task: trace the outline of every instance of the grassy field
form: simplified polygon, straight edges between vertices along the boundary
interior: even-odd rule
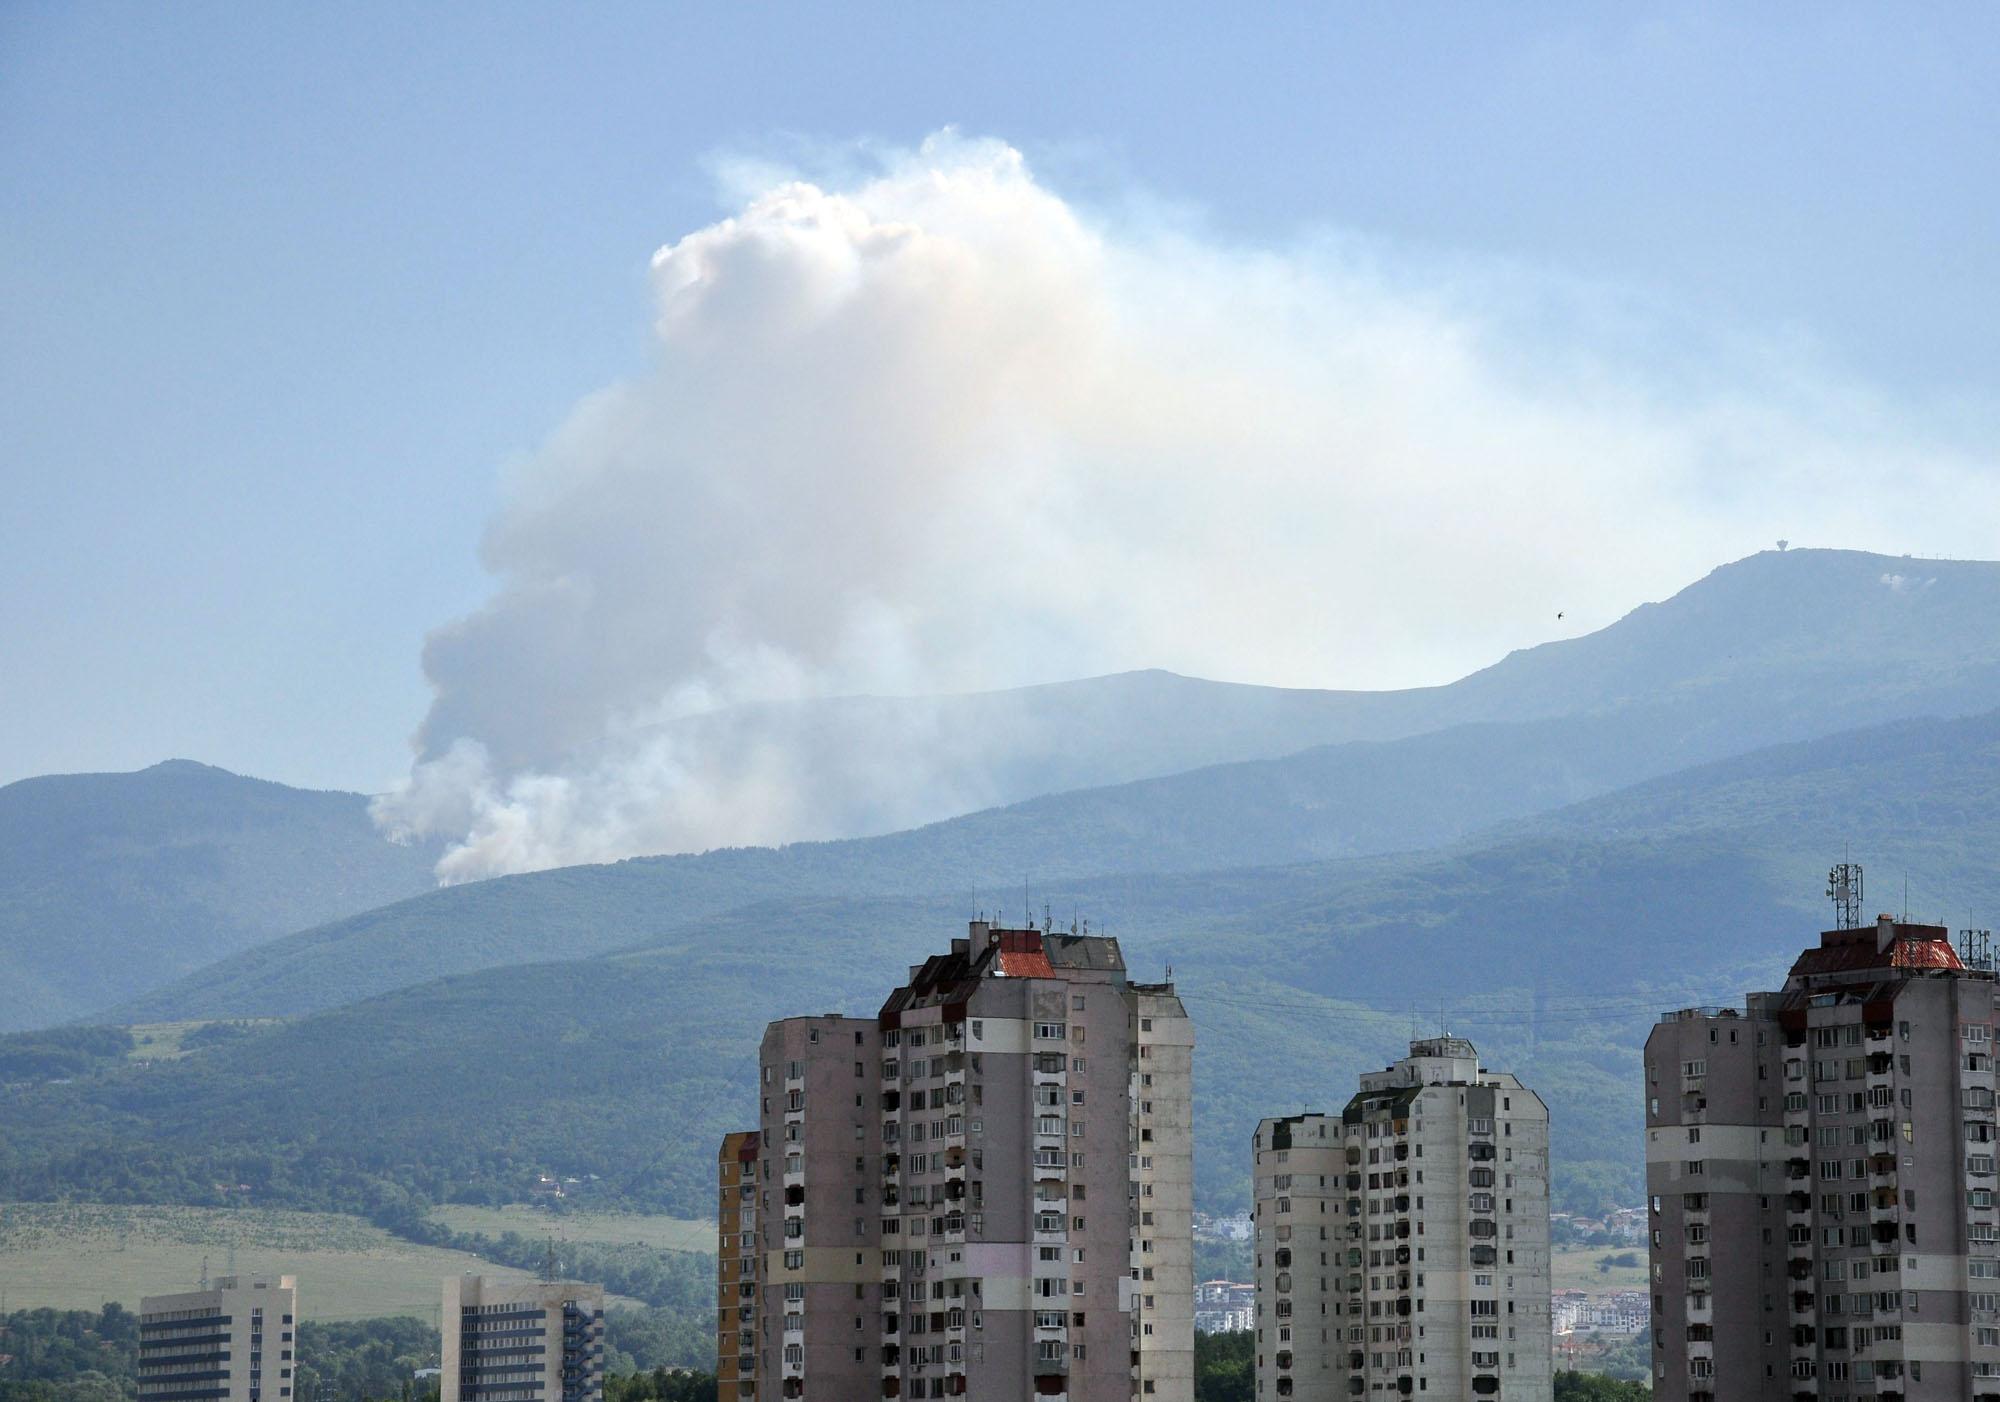
[[[558,1214],[531,1204],[513,1204],[499,1208],[452,1204],[433,1210],[431,1217],[455,1231],[477,1233],[497,1237],[511,1231],[535,1239],[554,1233],[559,1240],[617,1245],[637,1244],[666,1250],[714,1252],[716,1228],[714,1222],[690,1221],[664,1215],[592,1212],[571,1209]]]
[[[128,1055],[130,1059],[140,1061],[173,1060],[185,1055],[181,1043],[186,1034],[208,1024],[208,1020],[182,1021],[132,1025],[128,1029],[134,1040],[134,1047]],[[271,1017],[230,1020],[246,1027],[265,1025],[279,1021]]]
[[[205,1258],[210,1275],[264,1273],[297,1275],[303,1311],[314,1320],[337,1320],[399,1315],[435,1319],[444,1278],[469,1271],[511,1279],[530,1278],[530,1272],[492,1265],[473,1255],[404,1242],[361,1220],[341,1215],[265,1210],[37,1203],[0,1205],[0,1280],[8,1308],[95,1308],[112,1299],[136,1309],[141,1295],[196,1289]],[[637,1303],[610,1296],[606,1303]]]
[[[1593,1246],[1589,1247],[1555,1248],[1552,1252],[1552,1288],[1556,1290],[1578,1289],[1593,1293],[1630,1289],[1641,1290],[1647,1288],[1646,1249],[1642,1246]],[[1599,1270],[1599,1263],[1606,1257],[1622,1258],[1627,1252],[1635,1256],[1638,1264],[1633,1266],[1613,1266],[1607,1271]]]

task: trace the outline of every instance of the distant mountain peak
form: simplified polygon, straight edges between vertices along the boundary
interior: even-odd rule
[[[231,777],[243,777],[223,768],[184,758],[168,758],[137,772],[152,774],[169,775],[183,774],[188,775],[215,775]]]

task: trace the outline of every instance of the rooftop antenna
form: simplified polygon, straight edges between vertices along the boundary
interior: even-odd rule
[[[1844,860],[1829,870],[1826,896],[1834,904],[1838,929],[1853,929],[1859,926],[1863,895],[1863,870],[1861,865]]]
[[[544,1256],[541,1266],[540,1280],[545,1283],[553,1283],[557,1278],[557,1262],[554,1233],[550,1232],[547,1237]]]
[[[1959,944],[1962,962],[1970,969],[1991,971],[1993,967],[1991,933],[1989,929],[1967,928],[1959,931]]]
[[[209,1257],[205,1254],[203,1258],[199,1288],[204,1291],[210,1289]]]

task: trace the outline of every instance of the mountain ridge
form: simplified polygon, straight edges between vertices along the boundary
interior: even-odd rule
[[[219,958],[296,929],[427,888],[436,848],[398,848],[375,831],[363,795],[298,789],[177,758],[133,772],[36,776],[0,787],[0,1028],[49,1024],[83,1016]]]
[[[1908,720],[1762,751],[1740,764],[1702,766],[1440,850],[1232,872],[1098,878],[1051,887],[1056,908],[1108,914],[1136,975],[1151,978],[1167,961],[1197,1022],[1197,1178],[1207,1207],[1241,1205],[1243,1144],[1274,1056],[1300,1069],[1283,1095],[1329,1106],[1398,1048],[1415,992],[1446,1002],[1450,1023],[1548,1098],[1557,1114],[1561,1201],[1583,1208],[1637,1192],[1640,1044],[1657,1013],[1769,986],[1824,922],[1819,879],[1852,825],[1874,835],[1860,858],[1874,870],[1910,871],[1920,902],[1993,908],[2000,884],[1986,857],[2000,837],[2000,710],[1958,720]],[[504,1200],[539,1166],[598,1174],[620,1201],[688,1212],[711,1192],[713,1138],[754,1105],[753,1051],[765,1019],[830,1007],[871,1012],[908,963],[942,947],[969,913],[960,894],[779,898],[660,931],[647,945],[606,955],[458,973],[252,1032],[181,1062],[0,1090],[0,1190],[23,1195],[206,1192],[214,1181],[244,1181],[271,1200],[375,1210],[413,1193]],[[562,1049],[561,1056],[521,1058],[528,1045]]]
[[[1428,848],[1653,777],[1755,748],[1917,715],[1969,714],[2000,696],[2000,626],[1927,668],[1910,661],[1975,618],[2000,623],[2000,565],[1968,564],[1950,588],[1911,599],[1879,583],[1890,558],[1856,553],[1768,552],[1718,569],[1692,587],[1599,633],[1530,650],[1562,659],[1552,676],[1522,678],[1504,661],[1465,680],[1509,694],[1500,709],[1534,713],[1564,696],[1590,703],[1577,715],[1460,723],[1397,739],[1356,741],[1091,789],[1069,790],[877,837],[655,857],[512,876],[437,891],[251,950],[124,1004],[120,1015],[142,1018],[296,1014],[446,974],[490,965],[608,952],[664,928],[770,898],[996,889],[1126,871],[1191,872]],[[1673,633],[1680,674],[1646,670],[1647,646],[1629,645],[1618,631],[1643,613],[1643,634]],[[1833,607],[1844,606],[1854,626],[1834,633],[1821,626]],[[452,946],[448,930],[477,924],[478,943]],[[1579,669],[1607,651],[1613,659],[1595,680]],[[1863,669],[1862,646],[1899,665]],[[565,913],[581,901],[599,912],[586,923]],[[643,906],[622,907],[634,891],[646,891]],[[1649,677],[1659,694],[1634,690]]]

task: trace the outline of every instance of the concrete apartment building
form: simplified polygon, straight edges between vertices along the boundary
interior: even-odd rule
[[[138,1371],[138,1402],[280,1402],[293,1396],[296,1347],[297,1293],[295,1276],[223,1276],[195,1291],[141,1299]]]
[[[1553,1387],[1550,1305],[1548,1112],[1540,1098],[1511,1075],[1483,1069],[1470,1041],[1442,1037],[1411,1042],[1409,1057],[1360,1079],[1360,1089],[1339,1115],[1309,1114],[1261,1121],[1254,1140],[1256,1395],[1261,1400],[1413,1396],[1546,1401]]]
[[[603,1291],[600,1287],[572,1282],[501,1280],[470,1274],[444,1280],[441,1322],[440,1402],[601,1402],[604,1359]]]
[[[754,1398],[756,1394],[756,1333],[759,1249],[757,1243],[757,1170],[760,1135],[755,1131],[726,1134],[718,1153],[718,1250],[717,1373],[719,1398]]]
[[[1070,1402],[1191,1401],[1193,1367],[1191,1025],[1171,986],[1131,983],[1116,939],[1044,930],[1006,930],[976,920],[949,951],[912,968],[875,1017],[807,1016],[771,1023],[762,1042],[755,1172],[756,1307],[740,1327],[737,1395],[839,1401],[876,1397],[1068,1398]]]
[[[1645,1056],[1655,1398],[1707,1402],[1718,1399],[2000,1400],[2000,1220],[1995,1211],[1994,975],[1965,965],[1941,928],[1881,918],[1872,925],[1827,932],[1796,960],[1781,991],[1750,994],[1743,1009],[1693,1008],[1665,1015],[1648,1038]]]

